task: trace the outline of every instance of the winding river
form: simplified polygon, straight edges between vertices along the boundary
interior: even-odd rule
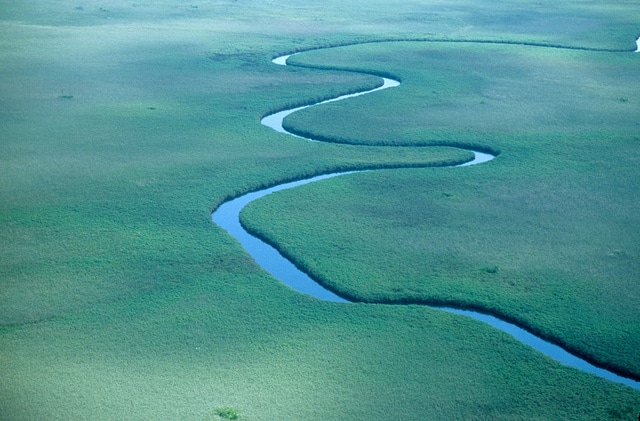
[[[240,223],[240,212],[248,203],[272,193],[352,173],[375,170],[359,170],[326,174],[286,183],[242,195],[224,203],[213,212],[211,220],[237,239],[258,264],[273,276],[298,291],[322,300],[343,303],[350,302],[323,287],[285,258],[273,247],[247,232]],[[564,364],[631,387],[640,390],[640,382],[629,379],[593,365],[582,359],[571,354],[563,349],[532,334],[519,327],[490,315],[473,311],[444,307],[435,307],[441,310],[473,318],[511,335],[515,338],[544,354]],[[307,108],[371,93],[382,90],[399,86],[401,82],[383,77],[383,84],[377,88],[340,96],[312,104],[293,108],[265,116],[261,121],[262,124],[278,132],[315,142],[319,140],[311,138],[304,138],[288,131],[283,128],[283,119],[294,112]],[[453,167],[462,167],[486,163],[496,156],[478,151],[470,150],[475,155],[472,160]],[[290,55],[283,55],[272,60],[274,64],[285,66]],[[640,37],[638,43],[640,52]]]

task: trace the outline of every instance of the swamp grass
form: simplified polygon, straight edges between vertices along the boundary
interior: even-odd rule
[[[258,122],[267,111],[376,83],[372,78],[355,74],[279,67],[268,62],[276,54],[322,46],[394,38],[475,38],[523,40],[619,49],[633,42],[632,28],[638,20],[630,8],[568,2],[531,5],[527,2],[404,2],[391,11],[387,2],[331,2],[313,6],[308,2],[214,1],[187,3],[165,0],[149,2],[0,1],[0,419],[212,419],[217,408],[235,408],[244,420],[289,419],[499,419],[603,419],[629,416],[638,410],[638,392],[553,363],[503,334],[475,322],[418,306],[334,305],[299,295],[265,274],[230,237],[210,223],[210,212],[227,198],[264,186],[340,168],[380,166],[411,158],[417,163],[466,160],[467,154],[444,147],[428,153],[416,147],[393,151],[378,147],[312,144],[273,133]]]

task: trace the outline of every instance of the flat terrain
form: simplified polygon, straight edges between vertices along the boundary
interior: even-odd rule
[[[233,407],[243,420],[446,419],[634,419],[640,410],[640,392],[559,365],[505,335],[474,321],[416,305],[330,304],[296,293],[262,271],[233,239],[210,222],[210,212],[227,198],[268,185],[339,168],[376,167],[410,161],[432,165],[469,156],[447,144],[481,146],[501,153],[493,163],[471,169],[428,168],[379,171],[302,188],[255,203],[246,213],[246,223],[266,231],[325,282],[365,301],[450,300],[508,316],[611,367],[638,376],[638,269],[640,236],[637,212],[639,69],[634,51],[640,13],[635,2],[491,2],[477,1],[389,2],[227,1],[82,2],[34,0],[19,2],[0,0],[0,376],[0,420],[126,419],[219,419],[215,409]],[[310,143],[273,132],[259,124],[260,117],[273,110],[378,84],[377,78],[356,73],[272,65],[271,57],[287,52],[362,42],[419,39],[423,42],[366,44],[304,53],[294,58],[298,64],[388,72],[402,79],[400,88],[291,116],[289,125],[339,139],[344,143]],[[510,42],[585,48],[578,50],[435,40]]]

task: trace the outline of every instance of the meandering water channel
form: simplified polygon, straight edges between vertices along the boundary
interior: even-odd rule
[[[240,212],[248,203],[275,192],[290,189],[303,185],[356,172],[379,170],[359,170],[326,174],[292,182],[288,182],[258,191],[245,194],[222,204],[212,213],[212,220],[240,242],[257,263],[273,276],[301,293],[307,294],[322,300],[345,303],[349,302],[323,287],[285,258],[273,247],[247,232],[240,223]],[[509,334],[542,353],[564,364],[631,387],[640,390],[640,382],[629,379],[593,365],[582,359],[571,354],[563,349],[532,334],[519,327],[489,315],[473,311],[444,307],[436,307],[441,310],[470,317],[480,321]],[[293,108],[265,116],[261,121],[262,124],[278,132],[316,142],[316,139],[302,137],[283,129],[283,119],[294,112],[307,108],[371,93],[381,90],[399,86],[401,82],[383,77],[383,84],[376,88],[334,98],[308,105]],[[462,167],[486,163],[496,156],[478,151],[470,150],[475,155],[472,160],[453,167]],[[284,55],[273,59],[274,64],[287,66],[287,59],[292,55]],[[640,37],[637,44],[640,46]]]

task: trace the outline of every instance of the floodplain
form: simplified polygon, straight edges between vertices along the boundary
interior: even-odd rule
[[[599,364],[635,378],[640,378],[639,206],[640,56],[634,52],[640,18],[635,2],[401,2],[222,1],[84,2],[31,0],[27,2],[0,1],[0,416],[7,420],[103,419],[223,419],[238,413],[241,420],[448,419],[635,419],[640,409],[640,392],[558,364],[486,325],[421,305],[438,302],[482,309],[517,322]],[[226,200],[252,190],[335,170],[397,166],[408,162],[419,168],[399,168],[350,175],[276,194],[251,204],[243,214],[243,224],[267,238],[324,284],[360,303],[328,303],[297,293],[265,273],[230,236],[210,222],[210,213]],[[360,72],[394,76],[403,82],[399,88],[299,112],[284,122],[291,130],[319,134],[332,142],[312,143],[273,132],[260,125],[260,118],[273,111],[375,86],[380,79]],[[470,158],[455,145],[477,147],[499,154],[491,163],[463,169],[438,167]],[[273,56],[297,51],[288,68],[272,64]]]

